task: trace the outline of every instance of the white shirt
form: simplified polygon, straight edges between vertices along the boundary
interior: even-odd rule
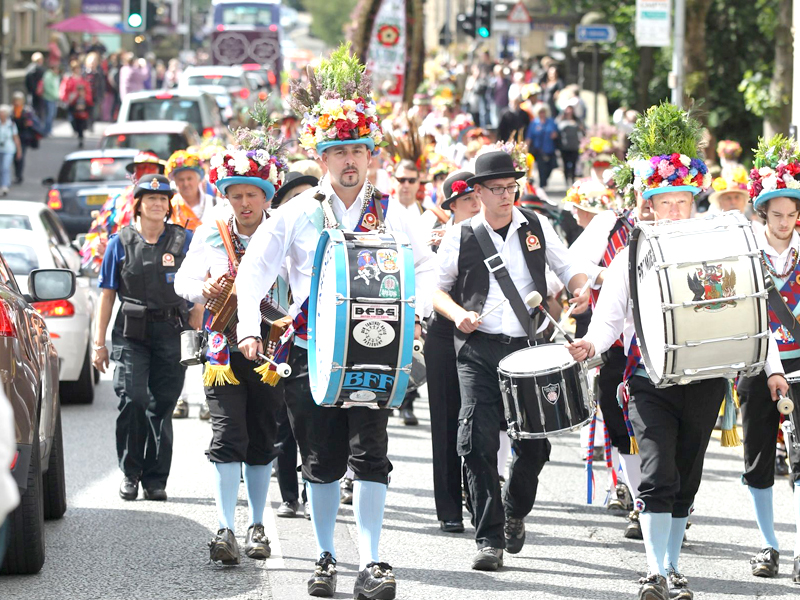
[[[770,260],[773,268],[776,272],[782,272],[786,269],[790,253],[792,248],[800,249],[800,235],[795,231],[793,231],[791,240],[788,246],[783,252],[779,253],[770,245],[766,235],[766,228],[762,227],[757,230],[753,229],[757,247],[765,252]]]
[[[596,215],[590,222],[574,243],[569,248],[569,252],[573,257],[586,259],[593,264],[599,265],[603,257],[608,246],[608,238],[617,221],[618,218],[615,212],[611,210],[607,210]]]
[[[506,268],[520,295],[524,299],[535,287],[525,260],[517,231],[528,224],[526,217],[515,207],[512,211],[512,219],[505,240],[487,224],[487,229],[497,251],[503,258]],[[547,218],[537,214],[545,239],[547,265],[565,285],[577,274],[586,273],[592,280],[602,270],[584,260],[576,260],[571,256]],[[449,228],[440,245],[436,260],[437,289],[450,293],[458,277],[458,263],[461,239],[461,228],[471,223],[475,226],[486,221],[481,213],[457,226]],[[503,334],[513,337],[523,337],[527,335],[507,301],[503,306],[483,318],[477,330],[491,334]],[[484,308],[488,311],[506,298],[495,277],[490,275],[489,288]],[[539,290],[544,298],[549,290]]]
[[[213,220],[215,208],[215,198],[205,193],[201,186],[200,195],[200,202],[196,205],[192,207],[188,203],[184,201],[187,207],[190,208],[197,218],[203,223],[205,223],[210,220]],[[180,197],[180,194],[176,194],[176,197]]]
[[[289,257],[288,280],[294,298],[289,314],[294,318],[300,311],[300,307],[310,294],[313,264],[319,233],[307,215],[318,207],[319,201],[313,197],[319,191],[332,200],[333,213],[345,231],[353,231],[360,220],[364,187],[348,210],[335,194],[327,178],[323,178],[319,188],[312,188],[303,192],[290,202],[281,204],[253,236],[240,266],[237,279],[238,312],[239,320],[237,335],[239,340],[260,335],[259,303],[275,280],[285,259]],[[406,233],[411,245],[415,262],[416,304],[415,312],[422,320],[430,312],[434,276],[432,254],[425,234],[408,217],[406,212],[389,208],[385,216],[386,230]]]
[[[585,338],[593,344],[596,356],[607,351],[622,334],[624,338],[625,354],[629,353],[631,342],[635,332],[629,281],[628,266],[629,249],[627,246],[615,256],[605,273],[602,289]],[[768,377],[774,373],[783,373],[778,347],[771,335],[769,339],[765,371]]]

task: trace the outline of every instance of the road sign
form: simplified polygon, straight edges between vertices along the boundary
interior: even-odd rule
[[[531,16],[527,8],[523,2],[521,1],[514,5],[508,15],[507,20],[510,23],[525,24],[529,24],[531,20]]]
[[[636,0],[636,15],[635,34],[637,46],[658,47],[669,47],[672,42],[672,34],[670,21],[671,5],[671,0]]]
[[[616,40],[617,34],[615,26],[607,24],[597,24],[593,25],[578,25],[576,28],[576,40],[580,43],[611,43]]]

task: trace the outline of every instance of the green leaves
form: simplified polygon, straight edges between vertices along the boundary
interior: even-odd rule
[[[696,158],[698,154],[698,148],[702,141],[703,131],[701,123],[687,112],[670,103],[664,102],[658,105],[650,107],[637,121],[633,131],[630,136],[631,146],[628,152],[628,159],[635,158],[656,156],[675,153],[683,154],[691,158]]]
[[[800,149],[793,138],[789,138],[781,134],[778,134],[767,140],[763,138],[759,138],[758,146],[755,150],[754,165],[756,169],[767,166],[774,169],[779,162],[791,163],[794,162],[800,162]]]
[[[332,52],[329,59],[323,59],[316,70],[315,74],[319,87],[326,90],[333,91],[345,98],[349,97],[353,89],[360,84],[365,68],[360,62],[357,56],[350,53],[351,43],[347,42],[342,44]]]

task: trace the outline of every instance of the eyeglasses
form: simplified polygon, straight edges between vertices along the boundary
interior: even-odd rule
[[[505,191],[512,195],[519,191],[519,185],[515,183],[515,184],[509,186],[503,187],[502,186],[498,187],[486,187],[486,189],[490,190],[492,194],[498,196],[502,196]]]
[[[408,178],[396,177],[396,180],[401,184],[408,183],[412,184],[417,183],[417,178]]]

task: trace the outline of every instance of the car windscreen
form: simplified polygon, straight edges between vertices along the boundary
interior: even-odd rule
[[[217,85],[227,88],[241,88],[243,85],[242,79],[238,76],[210,74],[203,75],[190,75],[187,79],[186,84],[190,86]]]
[[[126,165],[132,161],[132,157],[98,157],[88,159],[68,160],[63,163],[58,179],[58,183],[96,182],[125,181],[128,177]]]
[[[18,277],[22,276],[26,276],[33,270],[39,268],[39,263],[34,248],[24,245],[0,242],[0,251],[14,275]]]
[[[170,99],[148,98],[131,101],[128,114],[128,121],[161,120],[172,120],[189,122],[199,131],[204,130],[199,102],[193,99],[170,98]]]
[[[174,133],[170,134],[166,133],[139,133],[135,134],[124,134],[108,136],[103,138],[103,148],[111,149],[120,148],[131,148],[143,151],[152,151],[160,157],[165,160],[177,150],[185,150],[187,146],[186,139],[180,134]]]
[[[31,222],[28,216],[24,215],[0,214],[0,229],[11,229],[32,230]]]

